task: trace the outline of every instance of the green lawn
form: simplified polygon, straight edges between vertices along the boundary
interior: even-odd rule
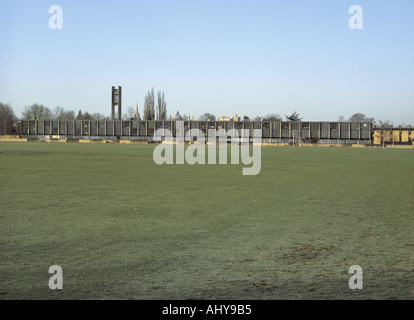
[[[262,171],[256,176],[242,176],[242,165],[155,165],[152,156],[154,145],[0,142],[0,299],[414,299],[414,151],[410,150],[372,148],[262,147]],[[352,290],[348,288],[349,269],[354,264],[363,268],[363,290]],[[63,270],[63,290],[51,290],[48,285],[51,265],[60,265]]]

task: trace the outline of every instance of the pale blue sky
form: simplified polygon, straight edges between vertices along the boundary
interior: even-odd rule
[[[341,114],[347,118],[358,111],[376,119],[393,121],[394,125],[414,123],[414,1],[338,1],[218,0],[80,1],[2,0],[0,4],[0,102],[11,104],[18,117],[27,105],[41,103],[52,109],[57,106],[70,110],[96,112],[110,115],[110,86],[123,86],[123,111],[137,102],[141,113],[146,92],[152,88],[165,92],[168,114],[191,114],[197,118],[206,111],[217,115],[262,116],[269,113],[289,114],[296,110],[307,120],[335,121]],[[352,30],[348,28],[349,7],[356,4],[363,8],[363,30]],[[49,7],[53,5],[60,5],[63,10],[63,30],[49,30]]]

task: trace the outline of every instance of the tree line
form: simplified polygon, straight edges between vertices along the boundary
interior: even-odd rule
[[[296,111],[289,115],[285,115],[285,120],[281,115],[277,113],[269,113],[262,117],[258,116],[251,118],[245,115],[240,119],[243,121],[300,121],[303,119],[297,111]],[[368,117],[364,114],[360,113],[354,113],[351,117],[347,118],[340,116],[337,120],[337,122],[349,122],[372,123],[378,125],[390,126],[391,124],[389,120],[385,121],[379,120],[377,121],[373,118]],[[217,121],[216,116],[210,113],[206,113],[200,116],[199,120],[204,121]]]
[[[257,116],[253,118],[251,118],[245,115],[241,120],[244,121],[283,121],[283,119],[279,114],[275,113],[271,113],[269,114],[268,114],[263,117]],[[210,113],[205,113],[199,117],[199,120],[204,121],[216,121],[216,116]],[[299,115],[296,111],[290,115],[285,115],[287,121],[299,121],[303,119]]]
[[[80,110],[76,113],[72,110],[66,110],[61,107],[56,107],[52,110],[41,104],[36,104],[26,107],[22,113],[22,120],[30,120],[34,119],[39,120],[107,120],[108,117],[100,113],[91,113]],[[153,88],[146,93],[142,119],[138,110],[138,105],[135,109],[130,107],[127,113],[123,114],[122,119],[127,120],[135,119],[135,120],[168,120],[177,119],[176,116],[167,118],[167,104],[165,98],[164,92],[157,91],[157,101],[155,101],[155,93]],[[0,102],[0,135],[14,134],[14,123],[18,120],[11,106]],[[251,118],[245,115],[240,119],[243,121],[300,121],[303,119],[297,111],[285,116],[285,120],[278,113],[270,113],[262,117],[258,116]],[[387,128],[392,126],[390,121],[375,120],[361,113],[356,113],[347,119],[342,115],[336,120],[339,122],[370,122],[376,125]],[[218,120],[215,115],[208,113],[204,113],[197,119],[201,121],[214,121]],[[179,119],[190,120],[189,116],[184,115],[182,118],[180,115]],[[180,114],[177,111],[177,116]]]

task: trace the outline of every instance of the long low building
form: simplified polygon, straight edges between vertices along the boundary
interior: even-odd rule
[[[262,142],[269,143],[301,143],[328,144],[380,144],[384,143],[411,144],[414,139],[414,131],[409,127],[386,128],[375,126],[371,123],[347,122],[304,122],[262,121],[258,122],[246,121],[184,121],[180,123],[174,121],[102,120],[98,121],[90,120],[20,120],[16,125],[17,134],[24,138],[33,139],[43,139],[104,140],[136,140],[157,141],[159,137],[154,137],[154,133],[159,129],[169,132],[175,137],[181,134],[185,135],[190,129],[199,129],[208,138],[209,129],[217,130],[224,129],[229,137],[246,137],[253,138],[253,129],[260,129]],[[179,131],[182,126],[184,132]]]

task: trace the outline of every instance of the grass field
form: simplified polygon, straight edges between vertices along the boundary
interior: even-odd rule
[[[414,299],[414,150],[393,150],[374,148],[263,147],[261,173],[256,176],[242,176],[242,165],[155,165],[152,156],[154,145],[0,142],[0,299],[310,299]],[[352,290],[348,287],[349,267],[359,265],[363,270],[363,290]],[[60,265],[63,270],[63,290],[51,290],[48,285],[51,265]]]

